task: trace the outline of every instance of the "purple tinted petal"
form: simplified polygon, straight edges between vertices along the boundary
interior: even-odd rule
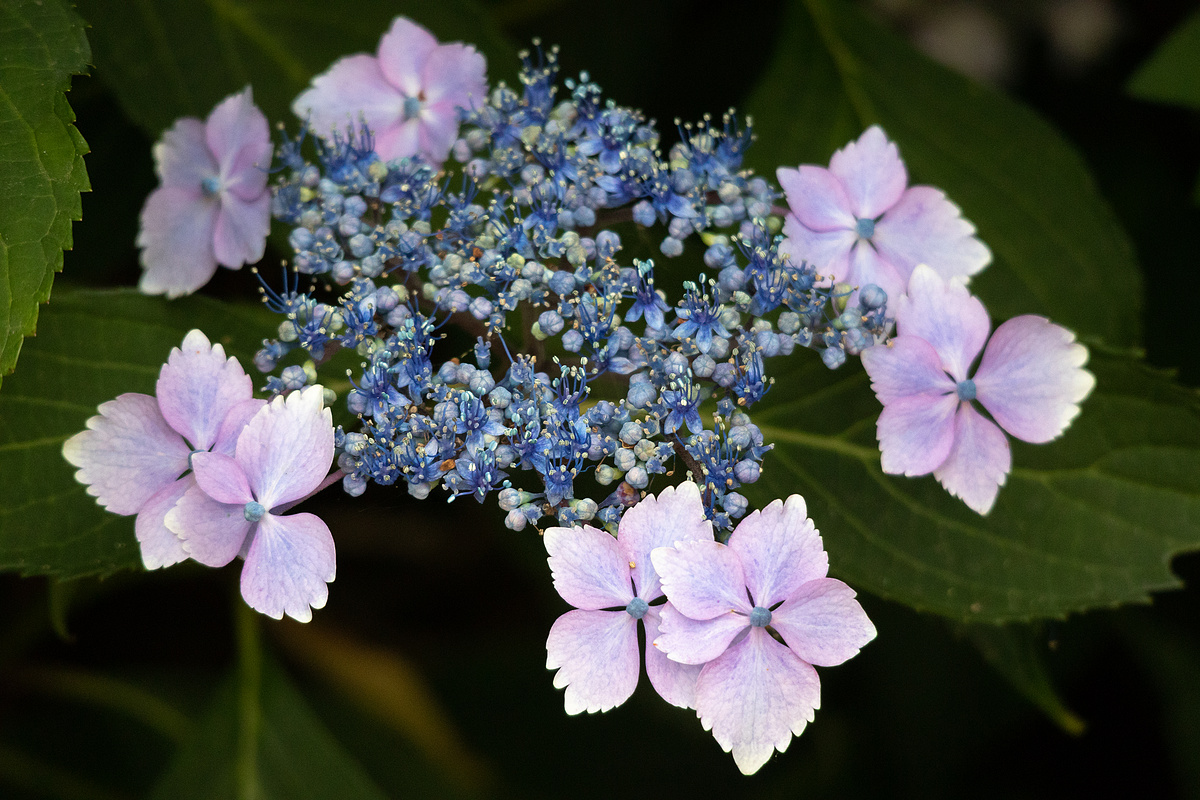
[[[728,611],[712,619],[697,621],[683,615],[672,604],[668,603],[661,607],[659,622],[659,635],[652,640],[647,634],[647,641],[671,660],[682,664],[701,665],[714,659],[724,653],[736,636],[749,628],[749,622],[747,616]]]
[[[254,105],[251,91],[248,87],[241,92],[228,97],[215,107],[206,121],[205,134],[208,148],[218,161],[222,189],[248,201],[266,195],[267,173],[270,167],[273,151],[268,123],[264,114]]]
[[[205,125],[198,118],[179,118],[171,128],[164,132],[161,139],[154,145],[153,152],[157,173],[163,186],[197,190],[206,178],[218,176],[218,165],[205,140]]]
[[[907,184],[908,176],[895,144],[889,141],[880,126],[871,126],[859,138],[835,153],[831,159],[829,171],[841,181],[855,217],[875,219],[897,203]]]
[[[206,565],[217,567],[226,565],[237,556],[254,524],[245,520],[243,504],[234,505],[221,503],[211,498],[198,486],[191,487],[165,516],[165,526],[182,540],[184,551],[197,561]]]
[[[312,386],[283,397],[277,397],[255,415],[239,435],[235,456],[243,468],[256,498],[268,509],[303,498],[317,487],[329,472],[334,452],[334,436],[330,409],[323,408],[323,390],[321,386]]]
[[[806,503],[801,495],[791,495],[785,501],[775,500],[763,509],[754,511],[741,521],[729,538],[728,546],[739,555],[746,582],[756,606],[770,607],[788,598],[806,582],[825,577],[828,571],[828,559],[820,536],[807,514]]]
[[[553,681],[555,688],[566,688],[564,703],[567,714],[604,712],[621,704],[631,696],[638,682],[639,662],[636,619],[622,611],[573,610],[559,617],[552,626],[547,642],[547,669],[558,669]]]
[[[820,684],[816,671],[759,627],[744,640],[730,648],[724,655],[704,667],[697,681],[696,708],[704,728],[711,731],[725,752],[732,752],[735,762],[743,774],[754,774],[776,751],[785,751],[793,735],[800,735],[820,704]]]
[[[327,584],[335,579],[336,565],[334,542],[327,525],[317,516],[306,512],[284,516],[267,515],[259,522],[251,543],[241,575],[241,594],[248,605],[263,614],[279,619],[285,614],[300,622],[311,621],[311,609],[324,608],[328,595]]]
[[[837,579],[823,578],[808,582],[773,612],[771,624],[797,656],[807,663],[819,666],[833,666],[842,663],[857,654],[864,645],[875,638],[876,630],[855,598],[855,591]]]
[[[650,557],[651,551],[658,547],[669,547],[678,541],[701,540],[713,541],[712,527],[705,515],[699,489],[694,482],[688,481],[676,487],[667,487],[656,497],[650,494],[623,515],[620,522],[617,541],[624,559],[632,565],[633,580],[637,595],[648,602],[662,596],[661,584]]]
[[[418,152],[433,164],[440,164],[445,161],[456,139],[459,126],[455,108],[448,102],[443,102],[427,106],[421,113],[418,131]]]
[[[270,193],[264,193],[252,201],[242,200],[232,195],[223,196],[214,229],[213,252],[219,264],[235,270],[244,264],[252,264],[262,259],[270,224]]]
[[[398,120],[385,127],[375,130],[375,146],[376,152],[382,160],[390,160],[414,156],[420,153],[420,136],[422,123],[419,116],[405,121]]]
[[[882,404],[886,405],[899,398],[923,394],[943,395],[955,391],[955,383],[947,376],[933,347],[926,341],[914,336],[896,336],[885,345],[870,347],[861,354],[862,363],[871,380],[872,388]]]
[[[199,487],[211,498],[219,503],[244,505],[254,500],[247,478],[240,464],[232,457],[219,453],[196,453],[192,459],[194,473]]]
[[[422,67],[438,47],[437,39],[426,29],[405,17],[396,17],[388,31],[381,39],[377,50],[379,68],[388,81],[407,96],[416,98],[422,90]]]
[[[552,571],[554,586],[562,598],[575,607],[590,610],[624,606],[634,598],[630,568],[616,541],[611,535],[590,526],[572,528],[554,527],[545,530],[543,540],[549,555],[548,562]]]
[[[166,294],[170,299],[191,293],[203,286],[216,271],[217,263],[213,248],[213,237],[219,206],[217,199],[204,196],[199,187],[184,188],[163,186],[151,193],[142,207],[137,245],[142,248],[141,263],[144,271],[139,283],[139,290],[146,294]]]
[[[1029,442],[1042,443],[1056,438],[1079,412],[1078,404],[1090,393],[1095,384],[1093,375],[1083,368],[1088,358],[1088,350],[1076,341],[1073,333],[1039,316],[1025,315],[1007,321],[996,330],[988,344],[974,379],[979,400],[1001,426],[1012,435]]]
[[[971,364],[982,349],[988,335],[990,324],[986,310],[981,302],[969,293],[960,281],[947,281],[927,266],[921,265],[914,270],[909,282],[907,294],[898,298],[894,305],[898,333],[902,335],[915,335],[930,343],[937,352],[943,367],[957,382],[966,379]]]
[[[896,399],[884,406],[877,423],[877,435],[880,445],[882,470],[886,473],[913,476],[928,474],[939,467],[949,455],[955,436],[955,412],[960,404],[956,394],[950,394],[940,397],[926,394]]]
[[[302,119],[307,119],[312,130],[326,139],[335,131],[343,133],[349,124],[357,128],[363,118],[377,138],[403,118],[404,95],[386,80],[375,57],[361,54],[343,58],[334,63],[326,72],[314,78],[311,87],[299,95],[292,105],[293,112]]]
[[[846,191],[840,180],[825,168],[811,165],[801,165],[798,169],[778,168],[777,175],[780,185],[784,190],[789,207],[799,222],[813,231],[828,231],[840,229],[853,229],[856,223]]]
[[[962,217],[960,209],[939,190],[925,186],[916,186],[908,189],[896,204],[876,223],[873,241],[885,257],[895,265],[906,280],[917,264],[927,264],[945,279],[973,275],[983,269],[991,260],[991,252],[975,235],[975,227]]]
[[[749,614],[751,607],[748,603],[742,566],[736,552],[716,541],[680,541],[674,548],[660,547],[651,552],[652,562],[661,579],[663,590],[671,602],[682,614],[697,620],[711,619],[734,610]]]
[[[239,404],[252,398],[253,383],[234,357],[227,357],[221,344],[212,345],[202,332],[194,329],[188,333],[179,348],[173,348],[166,364],[162,367],[156,386],[159,407],[165,420],[197,449],[208,450],[216,442],[220,426],[230,411]]]
[[[485,101],[486,83],[486,62],[484,56],[475,50],[474,46],[458,43],[440,45],[429,57],[422,68],[423,84],[426,101],[431,104],[447,103],[451,108],[460,107],[470,109],[473,104],[477,107]]]
[[[669,603],[662,607],[651,607],[643,617],[646,633],[646,667],[647,677],[659,695],[670,704],[683,708],[695,708],[695,683],[701,669],[701,664],[685,664],[669,659],[666,654],[652,644],[660,636],[660,610],[671,607]]]
[[[233,456],[235,452],[237,440],[241,432],[258,411],[267,405],[267,401],[255,398],[237,403],[227,414],[222,422],[217,434],[215,443],[212,447],[212,452],[218,452],[226,455]]]
[[[138,541],[144,566],[149,570],[165,567],[186,560],[188,556],[179,538],[165,526],[165,517],[188,490],[196,486],[194,475],[188,474],[162,489],[149,499],[139,512],[135,522],[135,534]]]
[[[943,464],[934,472],[935,476],[951,494],[958,497],[979,514],[988,514],[1011,467],[1011,451],[1007,440],[1000,428],[977,412],[971,405],[964,403],[957,414],[954,446]]]
[[[792,264],[797,265],[806,262],[814,267],[825,277],[837,281],[843,280],[848,274],[850,253],[856,240],[855,232],[846,228],[820,232],[809,229],[793,216],[789,215],[785,218],[784,229],[785,238],[780,247],[782,253],[790,258]]]
[[[905,289],[905,281],[895,267],[866,241],[859,241],[851,250],[849,260],[849,268],[844,278],[845,282],[855,287],[862,287],[873,283],[885,291],[889,299],[900,297]],[[857,303],[857,292],[849,299],[850,303]]]
[[[97,498],[99,504],[115,514],[134,515],[158,492],[175,481],[188,467],[189,449],[184,441],[164,420],[155,398],[142,394],[128,393],[99,405],[99,414],[86,420],[87,429],[69,438],[63,445],[63,457],[78,469],[75,479],[87,485],[87,493]]]

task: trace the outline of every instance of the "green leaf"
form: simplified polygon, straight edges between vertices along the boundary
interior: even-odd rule
[[[126,291],[59,292],[42,312],[39,333],[26,344],[21,370],[11,377],[0,394],[0,531],[0,570],[15,570],[25,574],[49,574],[64,579],[137,567],[141,561],[133,530],[133,517],[121,517],[105,512],[74,478],[75,469],[62,458],[61,449],[65,439],[83,429],[99,404],[125,392],[152,393],[162,364],[191,328],[202,328],[247,366],[263,337],[271,334],[277,320],[260,306],[233,306],[198,297],[171,302]]]
[[[1039,447],[1013,441],[1014,469],[989,516],[981,517],[947,494],[931,476],[913,479],[882,474],[874,426],[880,409],[861,370],[828,371],[819,363],[788,372],[754,409],[754,418],[775,448],[766,458],[762,480],[746,492],[758,505],[796,492],[803,495],[828,547],[832,570],[852,585],[923,610],[966,621],[995,623],[1064,616],[1076,611],[1148,600],[1151,592],[1180,586],[1168,565],[1173,554],[1200,547],[1200,406],[1196,395],[1127,356],[1094,351],[1089,366],[1099,383],[1071,428],[1057,441]]]
[[[90,190],[82,156],[89,150],[73,124],[75,117],[63,93],[69,89],[71,75],[84,73],[91,56],[81,20],[61,0],[19,0],[0,5],[0,378],[14,370],[24,337],[35,332],[39,305],[49,299],[54,274],[62,269],[63,250],[72,248],[71,221],[81,219],[80,192]]]
[[[474,43],[488,58],[493,75],[515,72],[514,50],[488,17],[472,0],[367,0],[339,10],[320,0],[292,0],[282,3],[259,0],[233,0],[113,2],[81,0],[80,12],[91,24],[97,74],[110,85],[129,116],[155,138],[179,116],[206,116],[219,100],[249,84],[253,86],[255,100],[272,122],[285,121],[295,127],[289,105],[310,80],[340,57],[358,52],[375,52],[379,40],[397,14],[408,15],[442,39]]]
[[[1132,77],[1127,86],[1128,91],[1135,96],[1145,99],[1195,108],[1200,108],[1200,10],[1181,24]]]
[[[974,288],[998,318],[1037,312],[1080,332],[1120,346],[1139,341],[1141,284],[1132,248],[1077,153],[1055,130],[1023,105],[928,60],[896,35],[876,25],[843,0],[795,0],[790,4],[775,59],[748,104],[759,137],[747,158],[767,175],[779,166],[827,162],[834,149],[857,137],[866,126],[879,123],[898,144],[914,183],[936,185],[961,207],[995,255],[994,262],[974,280]]]

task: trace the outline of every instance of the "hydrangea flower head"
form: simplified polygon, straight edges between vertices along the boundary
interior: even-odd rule
[[[1096,379],[1083,368],[1089,354],[1071,332],[1037,315],[1023,315],[1005,322],[988,338],[990,323],[984,305],[958,280],[946,281],[929,267],[921,266],[914,270],[907,293],[894,304],[898,335],[885,346],[875,346],[862,352],[862,361],[883,408],[877,426],[883,472],[913,476],[933,473],[945,488],[980,514],[988,514],[1011,467],[1011,450],[1003,431],[1030,443],[1045,443],[1059,436],[1079,411],[1079,404],[1093,389]],[[974,406],[975,400],[992,416],[988,420]],[[972,378],[970,368],[982,352],[982,358]]]
[[[926,263],[945,278],[975,275],[991,261],[991,251],[974,235],[975,227],[961,216],[960,209],[939,190],[928,186],[907,186],[908,174],[896,146],[878,126],[871,126],[860,137],[834,154],[827,169],[813,165],[778,169],[777,176],[792,212],[785,218],[783,251],[796,263],[807,261],[835,281],[861,287],[875,283],[892,298],[901,295],[915,266]]]
[[[784,752],[793,736],[801,733],[820,704],[820,682],[813,666],[833,666],[846,661],[877,634],[848,585],[827,577],[828,561],[820,536],[807,514],[804,498],[793,494],[745,517],[730,536],[727,546],[714,541],[684,541],[652,551],[652,559],[670,603],[663,609],[660,635],[653,643],[673,660],[688,664],[705,664],[697,678],[695,707],[703,725],[746,775],[756,772],[776,750]]]
[[[142,292],[176,297],[196,291],[210,280],[219,264],[232,269],[262,259],[270,222],[270,194],[266,182],[273,151],[267,121],[262,112],[253,104],[250,87],[220,102],[205,121],[181,117],[152,150],[161,184],[147,199],[142,209],[137,243],[142,249],[141,259],[144,272],[138,286]]]
[[[295,100],[292,110],[322,137],[365,122],[374,137],[376,154],[384,161],[418,155],[437,166],[445,161],[456,139],[459,126],[459,108],[470,108],[473,100],[481,103],[486,93],[486,61],[472,46],[460,43],[439,44],[429,31],[404,17],[397,17],[379,44],[376,56],[360,54],[343,58],[312,80],[312,85]]]
[[[189,471],[192,454],[211,450],[232,453],[239,431],[263,402],[252,398],[252,383],[235,358],[227,358],[221,344],[212,345],[200,330],[191,330],[162,368],[156,389],[157,397],[129,392],[100,405],[98,415],[87,420],[87,429],[65,441],[62,452],[67,461],[79,468],[75,478],[87,485],[87,492],[112,513],[137,516],[135,528],[144,564],[148,570],[171,565],[188,558],[179,541],[164,525],[164,516],[196,481]]]
[[[660,580],[649,555],[653,549],[677,541],[712,541],[713,536],[696,483],[686,482],[645,498],[622,516],[617,537],[590,526],[549,528],[544,535],[556,591],[576,609],[563,614],[552,626],[547,643],[547,669],[557,669],[553,686],[565,689],[566,713],[606,711],[627,701],[636,687],[640,670],[637,629],[638,619],[645,625],[647,642],[654,641],[665,605],[649,605],[663,596]],[[660,652],[649,646],[646,653],[646,670],[653,687],[669,703],[683,707],[693,707],[695,678],[700,668],[670,661]]]
[[[330,410],[323,407],[323,387],[314,386],[276,398],[257,411],[238,436],[234,453],[199,453],[192,457],[197,484],[186,492],[166,517],[166,526],[182,540],[184,550],[194,559],[209,566],[224,566],[240,554],[246,559],[241,578],[242,595],[249,606],[278,620],[285,613],[303,623],[311,620],[311,609],[324,607],[328,594],[327,583],[335,580],[335,546],[327,525],[314,514],[302,513],[283,516],[282,511],[313,493],[324,481],[334,457],[334,435]]]

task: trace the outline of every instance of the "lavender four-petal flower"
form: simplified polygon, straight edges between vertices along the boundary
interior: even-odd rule
[[[988,514],[1011,467],[1011,451],[1003,430],[1027,442],[1044,443],[1059,436],[1079,412],[1079,404],[1095,386],[1094,376],[1083,368],[1089,354],[1073,333],[1039,316],[1023,315],[1001,324],[988,341],[990,322],[984,306],[957,279],[948,282],[927,266],[919,266],[912,274],[907,293],[894,304],[898,335],[886,345],[866,349],[861,358],[883,408],[877,424],[883,472],[913,476],[933,473],[945,488],[980,514]],[[976,400],[991,414],[992,422],[974,408]],[[969,369],[982,350],[983,356],[972,378]]]
[[[623,703],[632,695],[639,678],[638,619],[645,625],[647,643],[657,636],[660,617],[668,605],[649,605],[664,595],[649,554],[654,548],[679,541],[713,540],[712,527],[706,518],[697,484],[689,482],[664,489],[656,498],[650,495],[622,515],[617,538],[590,526],[548,529],[544,536],[556,590],[574,609],[557,618],[547,640],[547,669],[557,669],[553,686],[565,689],[566,713],[606,711]],[[700,667],[674,663],[654,648],[646,648],[646,671],[652,685],[667,702],[680,707],[694,706],[694,683]]]
[[[807,514],[804,499],[794,494],[785,502],[777,500],[741,521],[725,545],[712,541],[687,541],[653,550],[651,557],[670,603],[663,610],[659,637],[653,643],[673,660],[688,664],[703,664],[695,686],[695,706],[700,720],[745,775],[755,773],[776,750],[784,752],[793,736],[801,733],[820,704],[820,682],[813,665],[832,666],[845,662],[876,636],[876,630],[846,584],[826,577],[829,563],[820,536]],[[769,633],[772,629],[782,638],[782,644]]]

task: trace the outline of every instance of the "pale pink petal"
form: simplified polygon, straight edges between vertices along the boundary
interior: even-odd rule
[[[138,289],[146,294],[164,294],[172,298],[192,293],[207,283],[218,268],[213,246],[213,234],[220,205],[216,197],[206,197],[198,186],[188,188],[161,186],[149,195],[142,209],[137,244],[142,249],[141,260],[143,271]]]
[[[191,473],[165,487],[151,497],[138,513],[135,522],[135,534],[138,541],[144,566],[149,570],[169,566],[187,559],[188,555],[178,537],[165,526],[165,517],[188,490],[196,486],[196,481]]]
[[[800,735],[820,705],[820,684],[816,671],[760,628],[753,628],[746,639],[730,648],[724,655],[705,666],[698,679],[696,690],[696,709],[704,728],[711,731],[723,750],[731,753],[742,774],[754,774],[776,751],[785,752],[793,735]]]
[[[748,616],[729,611],[707,620],[695,620],[683,615],[670,602],[661,608],[659,622],[659,635],[652,640],[647,633],[647,641],[651,648],[657,649],[673,661],[691,665],[703,665],[724,653],[736,636],[749,628]]]
[[[928,474],[938,468],[946,459],[953,445],[955,436],[955,412],[960,403],[956,394],[948,394],[941,397],[930,395],[919,395],[896,399],[884,406],[877,423],[877,435],[880,445],[882,470],[886,473],[913,476]]]
[[[821,538],[807,512],[806,503],[800,495],[793,494],[784,501],[776,499],[764,508],[753,512],[740,521],[728,540],[728,546],[739,556],[747,586],[756,606],[770,607],[788,598],[807,582],[825,577],[828,571],[828,559]]]
[[[856,655],[863,646],[875,638],[876,630],[855,598],[855,591],[837,579],[823,578],[806,583],[772,613],[771,625],[800,659],[815,666],[835,666]]]
[[[885,291],[889,300],[901,296],[905,289],[905,280],[890,262],[885,258],[868,242],[859,240],[850,251],[849,268],[843,280],[857,289],[870,284],[875,284]],[[850,299],[850,303],[857,303],[857,292]]]
[[[1007,474],[1011,468],[1011,451],[1007,440],[1000,428],[977,412],[970,404],[963,403],[957,415],[954,446],[943,464],[933,474],[951,494],[960,498],[971,508],[981,515],[989,513],[1001,486],[1005,483]]]
[[[801,165],[798,169],[782,168],[777,169],[777,178],[785,193],[789,208],[801,224],[814,231],[829,231],[839,229],[855,229],[856,222],[847,193],[840,180],[825,168],[811,165]]]
[[[959,280],[945,280],[928,266],[922,265],[914,270],[909,282],[907,294],[898,298],[893,306],[897,323],[897,332],[901,335],[915,335],[930,343],[937,352],[943,367],[957,382],[966,379],[971,364],[983,348],[989,332],[990,322],[984,305],[967,290]]]
[[[789,257],[792,264],[798,266],[802,263],[807,263],[815,268],[823,277],[836,281],[843,281],[849,273],[849,260],[851,251],[858,237],[853,230],[839,228],[828,231],[819,232],[809,229],[793,216],[789,215],[785,218],[784,229],[785,238],[780,247],[781,253]]]
[[[225,504],[212,499],[197,485],[185,493],[165,516],[165,526],[182,541],[184,551],[197,561],[208,566],[225,566],[237,556],[246,538],[254,524],[245,519],[243,504]]]
[[[652,606],[642,619],[645,626],[646,650],[646,668],[647,676],[658,694],[670,704],[683,708],[695,708],[695,686],[702,664],[685,664],[669,659],[663,651],[652,644],[660,635],[660,611],[671,606],[669,603],[662,607]]]
[[[861,354],[862,363],[871,380],[872,388],[880,402],[885,405],[899,398],[922,394],[944,395],[955,391],[956,385],[946,374],[932,345],[920,338],[913,336],[897,336],[884,345],[870,347]]]
[[[379,67],[388,81],[408,97],[417,97],[423,88],[422,79],[423,67],[438,47],[437,39],[426,29],[405,17],[397,17],[381,39],[377,50]]]
[[[237,439],[242,431],[257,412],[267,405],[267,400],[255,399],[244,400],[232,407],[223,420],[217,434],[215,443],[212,447],[212,452],[216,452],[231,456],[235,453]]]
[[[631,696],[637,685],[639,674],[639,658],[636,619],[624,611],[573,610],[559,617],[552,626],[547,642],[547,669],[558,669],[553,681],[555,688],[566,688],[564,703],[567,714],[604,712],[622,704]]]
[[[543,535],[555,588],[563,599],[575,607],[590,610],[625,606],[634,598],[630,568],[615,539],[607,533],[590,526],[572,528],[554,527],[547,529]]]
[[[221,189],[225,192],[232,192],[244,200],[252,200],[264,194],[267,184],[267,172],[270,168],[273,151],[268,123],[264,114],[254,105],[251,91],[248,87],[241,92],[228,97],[215,107],[206,121],[205,134],[208,148],[218,161]]]
[[[251,419],[239,437],[235,453],[237,461],[242,465],[255,496],[261,504],[270,509],[282,504],[301,499],[314,490],[328,474],[334,456],[334,435],[330,410],[323,407],[323,390],[321,386],[312,386],[274,399]]]
[[[849,199],[855,217],[875,219],[897,203],[907,185],[908,176],[896,145],[890,141],[879,126],[871,126],[859,138],[835,153],[830,162],[829,171],[840,180]]]
[[[219,264],[235,270],[244,264],[253,264],[263,257],[270,226],[270,194],[266,191],[254,200],[246,201],[229,194],[222,196],[221,205],[214,228],[213,253]]]
[[[449,103],[444,101],[437,104],[430,105],[423,109],[419,115],[418,138],[419,153],[429,162],[436,165],[445,161],[456,139],[459,126],[456,108]]]
[[[86,420],[87,429],[69,438],[63,445],[63,458],[78,468],[76,479],[87,486],[87,493],[97,498],[99,504],[115,514],[134,515],[158,492],[175,481],[187,469],[190,450],[184,441],[164,420],[154,397],[127,392],[98,406],[99,414]]]
[[[193,470],[199,487],[214,500],[220,503],[244,505],[254,500],[247,478],[240,464],[232,457],[219,453],[204,452],[193,455],[192,460]]]
[[[157,173],[163,186],[196,190],[206,178],[217,177],[219,168],[218,163],[208,147],[205,138],[205,124],[198,119],[189,117],[176,120],[171,128],[164,132],[160,140],[152,148]]]
[[[679,541],[674,548],[661,547],[652,551],[651,558],[654,566],[661,579],[663,590],[677,610],[688,617],[698,620],[711,619],[734,610],[749,614],[752,608],[748,603],[742,567],[737,553],[725,545],[712,541]]]
[[[216,442],[219,428],[231,409],[252,397],[253,383],[234,357],[227,357],[221,344],[212,345],[201,331],[194,329],[187,334],[180,347],[173,349],[161,370],[156,386],[158,405],[166,421],[196,449],[207,450]]]
[[[667,487],[657,496],[649,495],[624,514],[621,519],[617,539],[622,555],[630,564],[637,596],[649,602],[662,596],[661,584],[650,558],[651,551],[658,547],[671,547],[676,541],[713,540],[712,526],[706,517],[698,486],[693,481],[687,481],[676,487]]]
[[[241,575],[241,594],[249,607],[278,620],[285,614],[300,622],[311,621],[311,609],[324,608],[328,595],[327,584],[335,579],[336,565],[334,542],[328,527],[319,517],[306,512],[284,516],[265,515],[257,525]]]
[[[312,131],[323,138],[330,138],[335,131],[343,135],[349,125],[357,130],[364,118],[377,139],[403,119],[404,96],[386,80],[375,57],[362,54],[343,58],[334,63],[326,72],[314,78],[311,87],[300,94],[293,103],[292,110],[299,118],[307,120]]]
[[[431,104],[447,103],[452,111],[457,107],[470,109],[473,103],[476,107],[485,101],[486,83],[486,62],[484,56],[469,45],[458,43],[440,45],[429,57],[422,69],[422,87],[426,101]]]
[[[406,120],[397,119],[394,123],[375,131],[375,151],[383,161],[387,161],[420,155],[421,118],[417,116]]]
[[[988,344],[974,379],[978,399],[1007,432],[1028,442],[1041,443],[1057,438],[1079,412],[1078,404],[1090,393],[1095,384],[1094,376],[1083,368],[1088,358],[1088,349],[1076,341],[1072,332],[1040,316],[1026,315],[1007,321],[996,330]]]
[[[908,189],[896,204],[875,224],[873,241],[882,254],[907,278],[918,264],[927,264],[945,279],[960,276],[971,276],[983,269],[991,260],[991,251],[975,235],[975,227],[961,216],[961,210],[939,190],[926,186],[916,186]]]

